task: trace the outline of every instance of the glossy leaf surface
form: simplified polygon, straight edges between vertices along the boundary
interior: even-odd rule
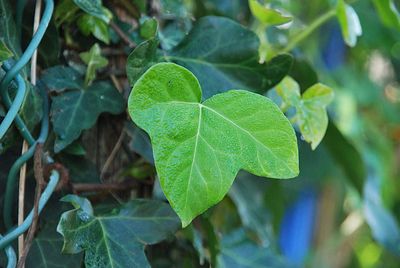
[[[62,214],[57,231],[64,236],[64,241],[63,252],[73,254],[85,251],[85,267],[119,267],[123,268],[128,267],[150,267],[144,252],[145,246],[157,243],[174,234],[179,226],[179,220],[169,206],[165,203],[152,200],[135,200],[131,201],[109,215],[97,216],[93,215],[93,209],[87,199],[69,195],[62,199],[67,202],[72,202],[75,208]]]
[[[193,218],[221,200],[228,191],[238,171],[244,169],[256,175],[277,178],[288,178],[298,176],[298,152],[295,134],[289,122],[276,105],[266,97],[243,90],[233,90],[216,95],[201,103],[201,89],[198,81],[192,73],[184,68],[172,63],[161,63],[150,68],[134,86],[128,101],[129,112],[134,122],[151,136],[156,167],[164,193],[181,219],[183,226],[187,226]]]

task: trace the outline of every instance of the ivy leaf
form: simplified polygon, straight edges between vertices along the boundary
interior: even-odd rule
[[[44,226],[47,228],[42,228],[38,235],[37,235],[33,241],[26,260],[26,267],[50,267],[59,268],[66,267],[64,268],[74,267],[81,267],[83,259],[83,254],[79,255],[73,256],[63,254],[60,252],[63,244],[63,237],[56,233],[55,228],[56,228],[55,224],[54,224]]]
[[[395,5],[392,0],[373,0],[373,2],[375,6],[379,16],[382,21],[386,26],[394,28],[400,30],[400,15]]]
[[[172,235],[179,228],[179,220],[169,206],[165,203],[152,200],[134,200],[124,205],[117,211],[107,215],[95,216],[91,207],[79,207],[79,203],[90,204],[86,199],[75,196],[75,197],[68,196],[63,201],[70,201],[71,198],[75,200],[75,208],[62,214],[57,230],[64,238],[63,252],[73,254],[85,251],[85,267],[150,267],[144,252],[145,246],[157,243]],[[84,201],[76,202],[79,199]]]
[[[156,36],[158,27],[158,23],[156,19],[154,18],[147,18],[142,21],[140,25],[140,36],[146,40],[157,37]]]
[[[270,244],[272,235],[272,221],[271,216],[265,204],[265,194],[267,190],[267,184],[255,176],[241,171],[229,191],[229,195],[236,206],[244,226],[251,230],[254,230],[257,234],[263,245],[267,246]]]
[[[341,27],[342,33],[345,43],[351,47],[355,46],[357,41],[357,37],[362,35],[362,30],[360,22],[357,14],[354,10],[350,5],[346,4],[344,0],[338,0],[336,11],[339,22]]]
[[[88,36],[89,34],[93,34],[93,36],[107,44],[109,44],[110,39],[109,35],[108,26],[104,21],[96,17],[87,14],[82,15],[77,21],[77,25],[84,35]]]
[[[286,77],[276,88],[277,93],[282,97],[283,101],[284,107],[292,106],[296,108],[296,114],[295,119],[305,140],[310,143],[313,150],[319,145],[325,134],[328,124],[328,118],[326,108],[333,99],[333,90],[327,86],[319,83],[312,86],[305,91],[301,97],[300,94],[300,88],[296,81],[289,77]]]
[[[89,14],[102,20],[106,23],[108,24],[110,21],[112,17],[112,13],[107,9],[103,6],[101,0],[73,0],[76,5],[84,11]]]
[[[203,89],[203,98],[207,98],[233,88],[240,88],[258,92],[263,92],[280,82],[289,71],[294,59],[288,54],[280,54],[263,64],[259,64],[259,56],[258,52],[259,40],[254,33],[235,22],[226,18],[214,17],[206,17],[200,19],[185,39],[166,56],[157,55],[158,40],[152,39],[142,43],[129,55],[127,66],[127,75],[132,86],[142,74],[155,63],[163,61],[172,61],[186,67],[196,75]]]
[[[279,11],[268,6],[263,5],[261,4],[256,0],[249,0],[249,5],[251,12],[257,20],[266,25],[281,25],[289,22],[292,21],[292,17],[283,15],[282,12]]]
[[[118,114],[124,111],[124,100],[120,93],[108,82],[100,81],[102,82],[96,82],[87,88],[81,88],[73,90],[68,90],[57,96],[52,97],[51,116],[51,120],[53,124],[53,128],[56,135],[56,139],[54,147],[55,152],[59,152],[65,148],[80,136],[82,130],[88,129],[94,125],[99,115],[104,112],[108,112],[112,114]]]
[[[198,215],[221,200],[229,190],[238,171],[243,169],[260,176],[279,178],[288,178],[298,176],[298,154],[296,137],[290,123],[275,104],[266,97],[243,90],[232,90],[225,93],[216,95],[201,103],[201,90],[198,80],[189,70],[172,63],[159,63],[149,69],[135,85],[130,95],[128,103],[130,115],[135,123],[149,134],[152,141],[155,163],[163,191],[182,221],[182,225],[186,226]]]
[[[87,67],[85,79],[85,85],[88,86],[92,83],[96,76],[96,70],[103,67],[107,66],[108,62],[107,58],[101,56],[101,51],[100,47],[97,43],[93,45],[89,51],[85,52],[79,54],[83,62],[87,63]]]
[[[204,90],[204,99],[208,98],[216,94],[235,88],[239,88],[257,92],[263,92],[269,89],[278,83],[289,72],[292,62],[292,57],[287,54],[280,55],[270,63],[260,64],[258,51],[260,44],[259,40],[256,34],[230,19],[210,16],[199,19],[190,32],[178,46],[174,48],[166,58],[168,61],[172,61],[187,68],[195,74]]]
[[[221,242],[221,249],[217,261],[217,267],[221,268],[238,267],[244,268],[263,267],[270,267],[281,268],[298,267],[294,265],[290,265],[283,257],[272,251],[271,247],[263,247],[259,246],[248,238],[247,237],[243,229],[238,229],[224,236]]]
[[[82,78],[81,80],[82,75],[74,69],[69,67],[58,65],[60,66],[55,66],[47,69],[42,73],[41,79],[51,91],[55,91],[59,93],[67,89],[79,89],[83,88],[83,83]]]
[[[330,154],[333,158],[342,168],[348,179],[359,192],[361,195],[366,175],[366,167],[363,159],[359,151],[355,147],[339,130],[332,122],[329,122],[325,137],[322,143],[327,149]]]
[[[4,41],[0,39],[0,64],[3,60],[4,61],[13,56],[13,54],[4,42]]]
[[[133,51],[129,56],[127,60],[126,70],[129,82],[133,86],[139,78],[144,74],[147,69],[158,62],[157,55],[156,55],[158,44],[159,46],[159,42],[156,38],[152,38],[139,44]]]

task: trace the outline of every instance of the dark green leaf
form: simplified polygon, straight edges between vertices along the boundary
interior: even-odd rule
[[[369,178],[364,188],[364,213],[366,220],[372,231],[373,237],[380,243],[385,246],[388,250],[392,252],[398,256],[400,256],[400,229],[399,225],[394,216],[389,209],[385,207],[380,196],[380,188],[378,182],[373,178]]]
[[[229,19],[220,17],[206,17],[198,20],[194,27],[182,42],[170,52],[169,56],[165,57],[170,61],[173,61],[187,68],[193,72],[199,80],[203,90],[203,96],[205,99],[219,93],[238,88],[258,92],[263,92],[272,87],[282,79],[289,72],[292,62],[292,57],[286,54],[277,56],[270,63],[260,64],[258,50],[260,43],[256,34],[237,23]]]
[[[159,63],[149,69],[135,85],[129,97],[129,112],[135,123],[149,133],[152,143],[156,167],[164,193],[181,219],[183,226],[189,225],[193,218],[220,201],[228,191],[238,171],[243,169],[260,176],[279,178],[290,178],[298,175],[298,155],[296,138],[290,123],[275,104],[267,98],[257,94],[242,90],[233,90],[217,95],[201,103],[201,90],[198,80],[189,70],[172,63]]]
[[[149,136],[142,130],[133,124],[131,124],[127,126],[127,132],[130,137],[131,137],[130,148],[134,151],[140,155],[149,163],[153,165],[154,165],[154,160],[152,150],[152,148]]]
[[[104,7],[103,8],[101,0],[73,0],[76,5],[84,11],[89,14],[102,20],[106,23],[109,23],[112,17],[112,15],[110,11]]]
[[[95,164],[85,157],[79,156],[63,154],[59,156],[59,159],[68,170],[69,172],[69,178],[71,182],[84,183],[100,183],[100,175]]]
[[[229,195],[237,207],[242,222],[245,227],[256,232],[262,243],[266,246],[270,244],[272,233],[271,216],[265,204],[265,195],[267,190],[267,186],[266,182],[255,176],[245,172],[240,172],[230,190]]]
[[[248,238],[247,238],[245,233],[241,228],[227,235],[222,237],[220,255],[218,256],[217,265],[218,268],[228,268],[232,267],[251,268],[257,267],[261,268],[263,267],[286,268],[295,267],[287,262],[280,256],[269,248],[259,246]]]
[[[81,88],[76,90],[72,90],[66,91],[57,96],[52,97],[51,115],[51,120],[53,124],[54,131],[57,136],[54,148],[55,152],[61,151],[79,137],[82,131],[93,126],[100,114],[104,112],[108,112],[114,114],[120,114],[124,109],[124,100],[120,93],[108,82],[95,82],[92,85],[85,89]]]
[[[153,38],[139,44],[128,57],[126,68],[127,75],[131,86],[133,86],[140,77],[144,72],[158,61],[156,55],[157,49],[159,42],[157,39]]]
[[[94,267],[98,268],[103,267],[150,267],[144,252],[145,246],[157,243],[172,235],[179,228],[179,220],[169,206],[165,203],[152,200],[134,200],[124,205],[118,210],[108,215],[96,216],[87,209],[78,208],[65,212],[61,217],[57,230],[60,233],[64,236],[64,243],[63,252],[73,254],[85,251],[85,264],[87,268]]]
[[[83,83],[82,78],[81,80],[82,75],[74,69],[69,67],[59,65],[45,70],[42,75],[41,79],[46,85],[50,91],[61,92],[67,89],[79,89],[83,88]]]
[[[63,245],[63,240],[62,236],[55,231],[56,225],[45,225],[46,228],[41,229],[39,233],[33,241],[26,260],[26,267],[49,268],[47,267],[58,268],[62,268],[81,267],[83,259],[83,254],[73,256],[68,255],[60,253]]]
[[[366,169],[365,164],[360,154],[355,147],[351,144],[349,140],[344,137],[334,124],[330,122],[327,129],[325,136],[322,143],[327,149],[331,155],[342,168],[347,176],[348,179],[361,194],[366,174]]]

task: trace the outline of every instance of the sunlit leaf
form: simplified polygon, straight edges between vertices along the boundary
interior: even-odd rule
[[[350,5],[346,4],[344,0],[338,0],[336,12],[341,28],[343,37],[347,45],[352,47],[356,45],[358,35],[361,36],[362,30],[360,22],[357,14],[354,10]]]
[[[155,244],[163,240],[172,235],[179,228],[179,220],[169,206],[165,203],[159,201],[149,200],[133,200],[109,214],[97,216],[93,214],[93,210],[86,199],[78,197],[73,197],[75,209],[66,212],[62,214],[57,230],[64,238],[63,252],[73,254],[85,251],[85,267],[119,267],[123,268],[128,267],[150,267],[144,252],[145,246]],[[64,201],[69,202],[72,200],[68,195]],[[78,205],[84,203],[84,208]]]
[[[286,178],[295,177],[298,173],[298,155],[296,138],[290,123],[275,104],[267,98],[257,94],[242,90],[232,90],[212,97],[201,103],[201,88],[195,76],[185,68],[171,63],[160,63],[150,68],[135,85],[130,95],[128,105],[130,114],[135,123],[146,131],[151,137],[156,168],[165,194],[174,209],[181,218],[183,226],[187,226],[193,218],[221,200],[228,191],[238,171],[244,169],[256,175],[277,178]]]
[[[324,85],[319,83],[312,86],[305,91],[301,97],[300,94],[300,88],[296,81],[289,77],[286,77],[276,88],[277,93],[281,96],[285,107],[293,106],[296,110],[296,114],[294,118],[300,129],[300,131],[305,140],[311,144],[312,149],[316,148],[324,137],[328,124],[328,118],[326,108],[333,99],[334,94],[332,89]]]
[[[249,0],[249,6],[252,13],[261,23],[268,25],[279,25],[287,23],[291,21],[292,21],[292,17],[288,16],[286,16],[279,11],[268,6],[260,4],[257,0]]]

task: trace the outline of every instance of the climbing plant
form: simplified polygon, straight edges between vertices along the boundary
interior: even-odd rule
[[[400,250],[399,216],[394,213],[399,204],[395,181],[390,179],[398,174],[393,148],[398,145],[398,84],[400,16],[393,1],[310,1],[306,5],[300,1],[215,0],[72,0],[16,1],[0,0],[0,209],[0,267],[177,267],[297,267],[337,261],[333,257],[356,237],[350,253],[343,260],[344,265],[331,267],[371,267],[363,256],[369,244],[375,251],[374,265],[386,259],[388,268],[397,263]],[[375,76],[371,57],[374,52],[380,61],[391,61],[392,73]],[[362,221],[355,227],[367,237],[358,240],[354,231],[346,229],[348,218]],[[328,245],[323,242],[329,239],[339,241]],[[381,137],[371,139],[364,131]],[[319,225],[330,219],[325,230]],[[370,17],[377,23],[370,28]],[[328,203],[341,205],[326,208]]]

